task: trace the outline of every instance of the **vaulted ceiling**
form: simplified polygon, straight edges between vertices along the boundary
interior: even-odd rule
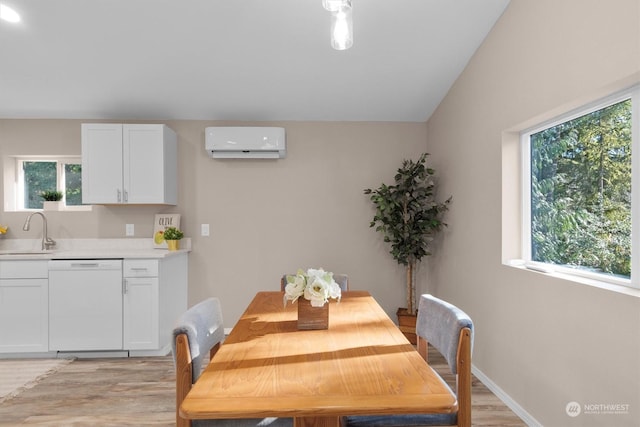
[[[506,7],[509,0],[353,0],[354,46],[344,52],[331,49],[329,37],[330,15],[321,5],[321,0],[50,0],[0,0],[20,13],[22,21],[14,25],[0,20],[0,118],[156,119],[354,121],[427,121]]]

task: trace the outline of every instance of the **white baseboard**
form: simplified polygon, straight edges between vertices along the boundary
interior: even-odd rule
[[[472,364],[472,372],[476,377],[479,380],[504,403],[508,407],[530,427],[542,427],[542,424],[539,422],[496,384],[492,381],[485,374]]]

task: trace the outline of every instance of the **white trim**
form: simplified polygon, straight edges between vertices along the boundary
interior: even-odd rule
[[[530,427],[541,427],[544,425],[538,421],[496,384],[492,381],[481,371],[474,365],[472,363],[472,374],[479,380],[495,395],[520,418]]]
[[[528,136],[570,121],[608,107],[633,97],[640,88],[640,85],[635,84],[631,86],[604,97],[585,104],[582,106],[571,110],[563,114],[559,114],[551,119],[535,125],[521,131],[521,136]]]
[[[631,136],[632,140],[631,148],[632,154],[631,180],[632,222],[631,227],[632,231],[631,236],[631,265],[630,278],[631,285],[635,288],[640,288],[640,266],[637,261],[638,253],[640,250],[640,233],[636,232],[640,229],[640,217],[637,213],[640,208],[640,204],[636,201],[640,200],[640,154],[640,121],[640,84],[631,91],[632,98],[631,127],[632,132]]]
[[[578,283],[598,288],[604,290],[615,292],[633,297],[640,298],[640,289],[634,288],[630,286],[617,284],[573,274],[568,274],[555,270],[551,264],[538,263],[534,262],[528,262],[518,259],[512,259],[502,264],[509,267],[517,268],[521,270],[528,270],[540,274],[544,274],[555,278]]]
[[[68,164],[73,165],[82,165],[81,156],[67,155],[60,156],[52,155],[48,156],[36,155],[12,155],[6,157],[12,160],[11,164],[5,162],[5,167],[12,169],[14,176],[14,181],[12,184],[15,191],[7,191],[7,187],[5,184],[5,211],[30,212],[40,211],[44,209],[24,208],[24,178],[23,162],[48,162],[56,164],[56,189],[66,194],[66,186],[64,166]],[[59,211],[92,211],[92,205],[67,205],[65,197]]]
[[[636,290],[640,289],[640,263],[634,261],[636,254],[640,249],[640,233],[632,232],[631,241],[631,270],[629,279],[551,264],[533,261],[531,251],[531,135],[613,105],[629,99],[632,101],[632,112],[631,121],[632,136],[631,147],[632,153],[640,152],[640,89],[640,85],[636,84],[630,87],[567,112],[528,128],[520,132],[521,160],[521,210],[521,260],[526,268],[543,273],[556,273],[560,276],[583,284],[585,279],[596,286],[606,289],[615,290],[620,287],[626,287]],[[632,214],[640,208],[636,201],[640,199],[640,156],[632,155],[631,194],[632,230],[640,230],[640,215]]]
[[[520,133],[522,179],[521,180],[521,214],[522,218],[521,227],[521,257],[527,260],[531,260],[531,247],[532,243],[531,234],[531,146],[530,137],[531,133]]]

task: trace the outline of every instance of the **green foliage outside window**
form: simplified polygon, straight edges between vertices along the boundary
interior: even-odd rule
[[[66,191],[65,198],[67,206],[77,206],[82,205],[81,180],[81,164],[65,164],[65,187]]]
[[[79,164],[56,162],[58,161],[22,161],[24,178],[24,209],[43,209],[43,201],[42,193],[53,189],[64,190],[65,199],[65,206],[77,206],[82,205],[81,182],[81,165]],[[63,167],[63,171],[62,176],[65,183],[58,183],[58,167]]]
[[[57,162],[25,161],[23,164],[25,180],[24,185],[24,204],[26,209],[42,209],[43,205],[43,200],[40,196],[43,192],[57,188]]]
[[[631,100],[626,100],[531,135],[531,240],[532,260],[541,262],[585,268],[594,271],[630,277],[631,255]]]

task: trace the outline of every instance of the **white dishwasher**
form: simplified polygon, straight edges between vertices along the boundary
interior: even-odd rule
[[[72,260],[49,260],[49,351],[74,351],[121,350],[123,345],[123,296],[122,259],[76,259]]]

